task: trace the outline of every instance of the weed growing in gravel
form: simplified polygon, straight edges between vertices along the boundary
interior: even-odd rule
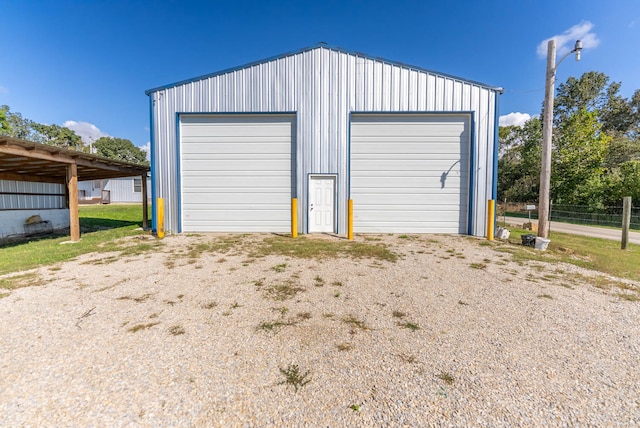
[[[277,332],[283,327],[292,325],[289,320],[278,320],[274,321],[268,321],[262,322],[257,326],[257,330],[272,332]]]
[[[350,315],[344,318],[341,320],[345,323],[358,328],[362,330],[370,330],[370,329],[365,323],[365,322],[358,319],[354,316]]]
[[[413,364],[417,362],[417,358],[413,355],[402,354],[398,354],[399,357],[403,362]]]
[[[118,297],[116,300],[131,300],[137,303],[141,303],[144,302],[154,295],[152,294],[154,293],[148,293],[137,297],[125,296]]]
[[[471,263],[470,266],[471,268],[476,269],[486,269],[487,267],[487,265],[482,263]]]
[[[536,297],[540,298],[553,299],[553,296],[552,296],[548,294],[541,294]]]
[[[401,323],[397,324],[403,327],[406,328],[407,328],[413,331],[419,330],[420,328],[418,324],[410,322],[406,322],[405,323]]]
[[[458,303],[459,305],[468,306],[468,303],[465,302],[461,300],[459,300]]]
[[[141,330],[145,330],[150,328],[160,323],[158,322],[152,322],[150,323],[142,324],[137,324],[134,326],[128,329],[129,332],[135,333]]]
[[[334,297],[337,298],[341,297],[340,296],[340,292],[336,292],[335,294],[334,292]]]
[[[438,378],[442,380],[449,385],[453,384],[455,380],[453,376],[450,373],[446,372],[440,372],[437,376]]]
[[[407,314],[401,311],[395,310],[394,310],[392,314],[393,317],[396,318],[404,318],[406,315]]]
[[[3,297],[7,297],[11,294],[9,293],[0,293],[0,299],[5,298]]]
[[[353,404],[348,407],[355,412],[361,411],[360,410],[360,405],[356,404]]]
[[[309,312],[303,312],[297,314],[297,318],[300,320],[307,320],[312,318],[312,314]]]
[[[149,318],[152,319],[157,318],[159,317],[159,313],[154,313],[150,315]]]
[[[169,333],[175,336],[185,334],[185,329],[180,325],[175,325],[169,328]]]
[[[347,342],[342,342],[338,344],[337,343],[336,348],[340,351],[347,351],[353,349],[353,345]]]
[[[271,269],[277,273],[280,273],[284,272],[287,266],[286,262],[281,264],[279,264],[271,268]]]
[[[265,290],[267,297],[277,301],[282,301],[290,299],[296,296],[300,292],[304,291],[304,288],[294,284],[290,281],[286,282],[269,286]]]
[[[299,366],[295,364],[290,364],[285,368],[279,368],[280,372],[285,376],[285,380],[278,384],[285,384],[288,386],[293,386],[296,392],[301,388],[308,384],[312,379],[308,377],[311,371],[306,371],[305,373],[301,373]]]
[[[203,304],[202,307],[204,309],[211,309],[215,308],[218,304],[218,303],[214,301],[210,301],[208,302]]]
[[[232,309],[235,309],[241,307],[243,306],[239,304],[240,303],[234,302],[231,306]]]
[[[321,287],[324,285],[325,281],[323,278],[318,275],[314,279],[314,285],[317,287]]]

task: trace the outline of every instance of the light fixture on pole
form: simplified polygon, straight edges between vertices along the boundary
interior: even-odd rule
[[[554,89],[556,73],[557,68],[564,59],[572,53],[576,53],[576,61],[580,61],[580,55],[582,48],[582,42],[577,39],[573,50],[564,55],[557,63],[555,62],[556,54],[556,39],[550,39],[548,43],[546,77],[544,108],[543,127],[542,161],[540,177],[539,207],[538,216],[538,236],[544,238],[548,238],[549,230],[550,192],[551,164],[554,102]]]

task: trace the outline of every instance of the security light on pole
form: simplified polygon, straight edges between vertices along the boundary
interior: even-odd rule
[[[550,192],[551,164],[553,121],[554,97],[554,89],[556,73],[557,68],[564,59],[572,53],[576,53],[576,61],[580,61],[580,55],[582,48],[582,42],[578,39],[574,45],[574,49],[566,54],[556,63],[556,39],[550,39],[548,43],[546,77],[544,108],[543,129],[542,161],[540,177],[539,207],[538,216],[538,236],[544,238],[548,238],[549,230]]]

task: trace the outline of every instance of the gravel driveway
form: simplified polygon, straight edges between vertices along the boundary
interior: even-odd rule
[[[265,243],[284,238],[256,234],[243,236],[221,235],[173,236],[162,241],[128,237],[128,252],[88,255],[15,279],[39,285],[16,289],[0,300],[0,426],[334,426],[628,426],[640,424],[640,302],[631,301],[636,284],[626,283],[568,265],[533,261],[511,253],[514,247],[462,236],[357,236],[361,248],[385,249],[368,257],[348,251],[349,242],[327,235],[302,238],[301,243],[346,246],[342,255],[300,258],[281,250],[265,251]]]

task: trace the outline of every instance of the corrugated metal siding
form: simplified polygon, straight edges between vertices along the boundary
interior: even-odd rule
[[[485,233],[486,200],[491,197],[492,183],[495,89],[426,71],[325,47],[319,47],[229,72],[152,92],[154,123],[153,134],[156,196],[165,198],[167,230],[177,231],[178,224],[177,197],[177,170],[176,113],[187,112],[297,112],[297,180],[299,213],[305,213],[307,205],[307,174],[337,173],[337,201],[339,233],[346,233],[346,205],[348,197],[348,170],[349,118],[351,112],[436,111],[473,111],[476,163],[473,203],[472,233],[479,236]],[[306,231],[306,215],[300,215],[300,231]]]
[[[55,209],[66,208],[65,196],[60,196],[65,194],[65,185],[56,183],[45,183],[7,180],[0,180],[0,210],[46,209]],[[32,195],[36,193],[39,195]]]
[[[113,203],[123,202],[121,203],[133,203],[142,202],[142,191],[138,192],[134,192],[134,177],[128,177],[124,178],[103,180],[104,190],[110,190],[110,201]],[[149,190],[150,188],[150,180],[147,178],[147,184]]]

